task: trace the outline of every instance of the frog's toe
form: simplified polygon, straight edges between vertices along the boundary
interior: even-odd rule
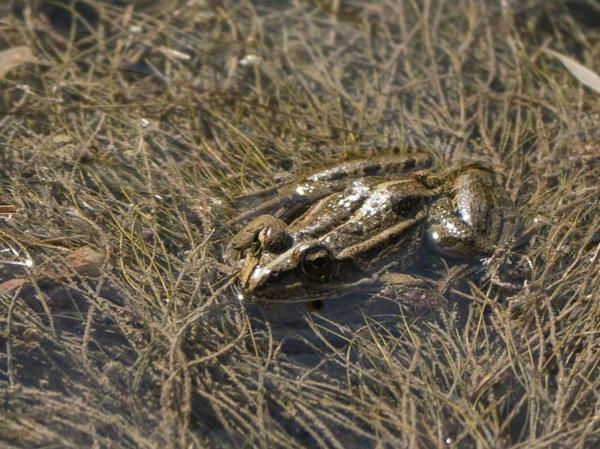
[[[385,285],[372,299],[385,299],[395,301],[399,301],[403,303],[426,308],[438,308],[446,305],[447,301],[437,283],[430,279],[420,277],[402,273],[387,273],[383,278]]]

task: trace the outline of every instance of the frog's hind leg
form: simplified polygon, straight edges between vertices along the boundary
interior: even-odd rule
[[[277,193],[278,189],[284,184],[279,183],[278,184],[260,189],[244,194],[235,197],[234,200],[235,204],[240,205],[247,206],[249,205],[251,207],[261,202],[265,201],[270,197],[274,197]]]
[[[297,184],[292,184],[283,188],[276,189],[276,196],[259,204],[241,213],[232,219],[226,224],[233,226],[248,222],[258,216],[267,214],[287,221],[291,221],[300,215],[305,211],[307,206],[332,193],[338,192],[342,190],[346,187],[347,181],[343,180],[332,180],[322,181],[319,180],[315,181],[308,181]]]
[[[493,174],[487,170],[471,167],[465,169],[455,177],[453,190],[446,195],[442,196],[431,204],[427,220],[426,236],[430,245],[443,255],[454,257],[469,257],[486,256],[494,250],[495,245],[505,238],[506,231],[510,228],[509,224],[511,213],[510,202],[505,191],[499,187]]]
[[[282,214],[282,210],[302,207],[309,203],[309,200],[290,194],[291,195],[279,196],[266,201],[255,207],[249,209],[239,214],[227,222],[227,226],[236,226],[250,221],[262,215],[269,215],[278,217]]]

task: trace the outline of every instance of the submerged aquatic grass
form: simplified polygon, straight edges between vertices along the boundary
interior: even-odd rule
[[[0,215],[0,251],[8,250],[9,263],[0,262],[0,441],[6,447],[241,447],[590,447],[600,445],[598,417],[600,326],[599,201],[600,97],[581,85],[544,50],[549,47],[598,72],[600,30],[589,17],[600,18],[595,2],[416,1],[346,2],[144,2],[131,6],[90,1],[16,2],[0,9],[0,49],[28,48],[42,64],[17,64],[0,79],[0,204],[12,207],[10,217]],[[498,276],[513,282],[507,286],[472,280],[450,285],[448,309],[422,311],[400,306],[380,315],[361,314],[352,326],[339,321],[334,308],[301,320],[302,309],[244,311],[236,300],[234,272],[221,258],[230,232],[223,224],[238,212],[234,197],[308,169],[365,151],[365,142],[385,148],[387,142],[430,149],[446,162],[480,159],[501,168],[521,225],[499,255]]]

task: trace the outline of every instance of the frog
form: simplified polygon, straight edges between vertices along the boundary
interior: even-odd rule
[[[424,250],[452,260],[472,260],[489,255],[501,239],[506,227],[509,205],[505,190],[501,188],[496,171],[484,163],[459,163],[443,170],[436,170],[433,157],[427,152],[415,151],[408,154],[366,158],[341,163],[315,171],[268,192],[269,198],[234,218],[233,223],[248,221],[232,238],[226,251],[227,259],[237,270],[242,299],[248,302],[264,304],[302,302],[317,304],[330,298],[338,298],[357,291],[382,296],[401,294],[418,302],[420,298],[434,298],[433,303],[444,303],[443,293],[434,279],[411,273],[411,268]]]

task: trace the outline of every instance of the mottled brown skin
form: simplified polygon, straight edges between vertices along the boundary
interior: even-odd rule
[[[293,219],[307,206],[330,194],[344,190],[352,180],[379,176],[391,176],[395,174],[402,174],[417,170],[429,168],[433,164],[434,160],[431,154],[424,152],[415,152],[407,155],[394,157],[384,156],[349,161],[316,171],[279,186],[269,188],[244,196],[243,199],[252,201],[255,197],[262,200],[258,205],[242,212],[228,223],[233,226],[247,222],[261,215],[270,215],[284,219]]]

